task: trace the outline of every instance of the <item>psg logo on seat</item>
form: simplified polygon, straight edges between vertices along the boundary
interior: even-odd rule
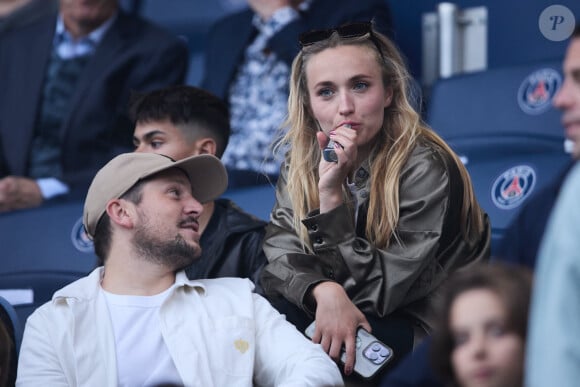
[[[498,176],[492,185],[491,196],[493,202],[498,208],[506,210],[515,208],[522,204],[525,199],[532,193],[536,182],[536,173],[534,169],[527,165],[519,165],[508,169]]]
[[[71,232],[71,240],[76,249],[84,253],[93,253],[94,249],[93,243],[88,236],[85,230],[83,224],[83,220],[81,216],[74,225]]]
[[[545,68],[536,71],[526,77],[522,83],[518,91],[518,102],[521,109],[526,113],[535,115],[540,114],[550,109],[551,105],[552,99],[560,87],[562,82],[562,78],[558,72],[551,68]]]

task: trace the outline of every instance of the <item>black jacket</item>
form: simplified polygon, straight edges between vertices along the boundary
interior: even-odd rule
[[[200,242],[202,249],[202,254],[192,265],[185,269],[189,279],[215,278],[222,277],[237,277],[248,278],[253,281],[256,286],[256,293],[263,294],[258,281],[262,270],[266,263],[266,258],[262,248],[262,243],[265,231],[265,222],[245,212],[229,199],[217,199],[215,203],[214,212],[206,229],[203,233]]]

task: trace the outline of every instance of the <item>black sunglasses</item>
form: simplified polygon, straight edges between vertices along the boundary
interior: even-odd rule
[[[359,37],[368,34],[372,34],[372,24],[369,22],[357,22],[355,23],[345,24],[335,28],[316,30],[314,30],[300,34],[299,38],[299,42],[302,48],[327,39],[335,32],[342,38],[346,38]]]

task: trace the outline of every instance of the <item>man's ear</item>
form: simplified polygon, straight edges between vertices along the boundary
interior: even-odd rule
[[[214,139],[207,137],[206,137],[198,139],[195,143],[195,155],[208,154],[214,155],[215,157],[217,150],[217,145]]]
[[[106,212],[111,220],[111,222],[125,228],[132,228],[134,224],[133,217],[134,212],[133,207],[129,206],[129,202],[125,200],[121,199],[113,199],[108,202],[106,208]]]

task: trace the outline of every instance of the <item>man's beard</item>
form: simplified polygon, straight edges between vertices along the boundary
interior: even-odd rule
[[[173,240],[162,240],[156,236],[159,234],[151,230],[148,226],[149,222],[141,226],[136,230],[132,241],[138,253],[147,261],[167,267],[177,271],[190,265],[201,253],[199,245],[197,248],[187,243],[181,235],[177,234]]]

